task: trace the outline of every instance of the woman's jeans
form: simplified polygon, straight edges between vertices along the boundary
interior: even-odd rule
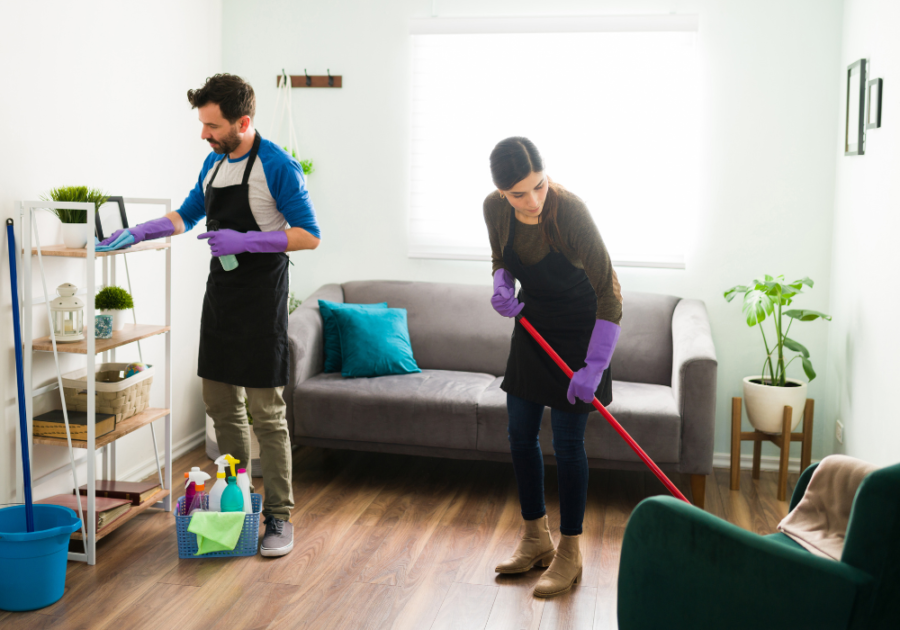
[[[588,463],[584,445],[584,436],[588,414],[570,413],[551,408],[553,444],[558,467],[559,496],[561,521],[560,532],[565,535],[572,536],[581,534],[587,496],[588,476]],[[507,403],[509,419],[508,432],[523,518],[528,521],[542,518],[546,512],[544,497],[544,473],[543,458],[538,438],[544,406],[507,394]]]

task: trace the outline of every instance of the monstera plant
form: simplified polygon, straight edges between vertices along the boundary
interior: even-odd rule
[[[787,369],[793,361],[800,359],[805,373],[810,382],[816,378],[808,349],[797,340],[789,336],[793,323],[813,321],[817,319],[832,320],[831,316],[820,312],[806,309],[786,308],[791,306],[796,298],[804,293],[803,287],[813,288],[815,282],[807,277],[791,282],[786,282],[783,276],[765,275],[763,279],[755,279],[752,284],[735,286],[723,293],[726,301],[730,302],[739,294],[743,294],[742,310],[748,327],[758,327],[762,336],[766,354],[760,375],[744,377],[744,396],[750,422],[758,430],[768,433],[781,433],[783,406],[790,405],[793,411],[792,429],[798,424],[806,399],[807,383],[787,377]],[[772,323],[768,337],[763,323],[768,319]],[[786,361],[786,351],[796,353]]]

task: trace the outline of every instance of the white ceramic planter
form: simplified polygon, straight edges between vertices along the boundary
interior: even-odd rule
[[[807,383],[796,379],[787,378],[788,382],[796,384],[796,386],[778,387],[758,384],[751,381],[761,379],[761,376],[748,376],[743,379],[743,395],[749,421],[756,430],[771,434],[780,434],[782,431],[784,408],[786,404],[792,407],[791,430],[796,428],[803,416],[807,397]]]
[[[112,328],[114,332],[122,330],[126,321],[126,310],[101,310],[100,314],[107,314],[112,316]]]
[[[87,247],[87,236],[88,232],[86,223],[62,223],[63,240],[66,247],[78,249]]]

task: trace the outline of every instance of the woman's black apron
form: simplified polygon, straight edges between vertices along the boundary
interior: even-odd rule
[[[596,294],[584,270],[573,266],[562,252],[552,251],[535,265],[525,266],[513,248],[517,221],[514,210],[510,208],[509,236],[503,251],[504,265],[522,285],[517,298],[525,305],[521,312],[574,372],[584,367],[588,347],[596,319]],[[574,406],[567,401],[567,393],[570,380],[517,320],[514,328],[506,371],[501,387],[507,393],[526,400],[568,412],[585,413],[594,410],[592,404],[577,400]],[[595,395],[605,407],[613,400],[610,369],[606,368]]]
[[[240,265],[231,271],[224,270],[218,257],[212,257],[202,311],[200,338],[198,375],[203,378],[244,387],[261,388],[285,386],[289,377],[288,312],[289,278],[288,270],[289,258],[285,253],[242,253],[235,255]],[[215,188],[212,184],[225,158],[219,161],[205,190],[206,221],[217,220],[220,228],[245,232],[261,230],[251,211],[249,200],[249,177],[259,150],[261,138],[258,131],[245,168],[242,184]]]

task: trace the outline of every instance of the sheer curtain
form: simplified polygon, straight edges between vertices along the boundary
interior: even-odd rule
[[[600,19],[418,20],[411,25],[413,44],[411,198],[409,222],[409,256],[422,258],[487,259],[490,250],[482,213],[483,198],[494,189],[489,172],[489,155],[496,142],[508,136],[527,136],[540,148],[548,175],[584,200],[593,215],[615,264],[683,268],[686,236],[692,225],[697,196],[699,101],[695,52],[697,17],[663,16],[642,18]]]

